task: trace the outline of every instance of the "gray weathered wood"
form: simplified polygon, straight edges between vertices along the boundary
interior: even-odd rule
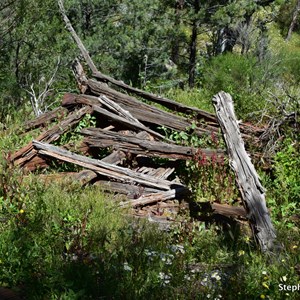
[[[152,102],[158,103],[166,107],[175,111],[180,112],[196,115],[196,119],[202,119],[213,124],[216,124],[216,117],[212,114],[194,107],[190,107],[172,100],[159,96],[153,94],[133,87],[126,84],[122,81],[117,80],[109,76],[105,75],[98,71],[94,73],[93,72],[93,76],[100,81],[105,82],[111,83],[118,87],[123,89],[128,92],[135,94],[147,100],[154,101]]]
[[[166,143],[159,141],[151,141],[139,138],[136,136],[125,135],[117,132],[107,131],[102,130],[98,128],[90,128],[81,130],[81,133],[88,137],[83,141],[91,147],[101,147],[99,148],[112,147],[116,150],[120,150],[125,152],[128,151],[134,154],[139,154],[147,156],[161,157],[165,158],[174,159],[192,159],[197,151],[195,148]],[[222,150],[218,150],[202,149],[202,152],[206,154],[206,156],[210,157],[214,155],[224,155],[224,152]]]
[[[267,252],[273,249],[275,245],[276,233],[274,228],[268,211],[266,205],[264,188],[261,184],[259,177],[252,163],[250,158],[245,149],[243,140],[240,132],[238,123],[235,116],[232,98],[228,93],[221,92],[213,97],[213,102],[218,120],[222,130],[227,147],[231,167],[234,171],[236,176],[236,181],[240,191],[245,208],[248,212],[248,216],[253,233],[262,250]]]
[[[62,134],[72,129],[72,127],[76,125],[85,115],[92,112],[91,106],[85,106],[80,109],[75,111],[71,113],[63,120],[58,124],[47,130],[37,137],[36,140],[45,142],[50,143],[59,139]],[[32,159],[34,159],[36,155],[36,151],[34,150],[31,142],[16,152],[11,156],[11,160],[15,165],[24,166]]]
[[[150,176],[143,174],[138,173],[126,168],[121,167],[106,163],[102,161],[86,157],[81,155],[75,154],[71,152],[49,144],[36,141],[32,142],[34,148],[38,151],[39,154],[48,156],[60,160],[78,165],[90,170],[94,171],[100,174],[120,181],[129,183],[130,182],[137,183],[142,185],[156,188],[162,190],[169,190],[176,187],[187,188],[183,185],[178,183],[174,183],[169,181],[160,179]]]
[[[160,201],[164,201],[177,198],[183,195],[186,191],[187,190],[182,188],[178,188],[176,189],[172,189],[168,191],[166,191],[155,193],[144,195],[135,200],[131,200],[119,203],[121,207],[132,206],[134,207],[146,205],[156,203]]]
[[[187,127],[191,126],[193,120],[190,118],[188,119],[178,115],[167,112],[155,107],[144,103],[133,97],[122,93],[115,90],[100,82],[93,80],[89,79],[87,84],[91,92],[95,95],[104,95],[113,101],[117,103],[127,110],[136,118],[141,122],[145,122],[154,124],[160,126],[164,126],[168,128],[180,131],[185,131]],[[210,133],[211,131],[218,132],[218,128],[213,126],[203,125],[203,129],[198,126],[195,131],[200,137],[204,133]]]

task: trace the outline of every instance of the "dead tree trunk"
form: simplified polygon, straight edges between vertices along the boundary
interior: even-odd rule
[[[255,238],[263,252],[270,252],[274,247],[274,243],[276,238],[276,234],[268,211],[266,205],[264,190],[262,186],[258,175],[252,163],[250,158],[245,149],[244,144],[234,112],[233,102],[231,96],[223,91],[213,97],[213,102],[218,120],[222,130],[227,147],[231,167],[235,172],[237,184],[242,197],[243,203],[248,214],[248,218]]]

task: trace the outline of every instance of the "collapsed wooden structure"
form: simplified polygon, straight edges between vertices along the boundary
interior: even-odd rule
[[[249,220],[255,237],[264,252],[273,248],[276,235],[265,204],[264,192],[254,168],[245,150],[243,141],[255,143],[264,131],[249,124],[237,124],[234,114],[231,97],[221,93],[215,96],[213,100],[218,118],[214,115],[194,107],[189,107],[171,100],[134,88],[99,72],[84,47],[66,15],[61,1],[58,0],[64,20],[92,73],[91,78],[87,78],[81,64],[76,59],[73,69],[79,88],[80,94],[65,93],[61,106],[25,124],[24,128],[25,132],[38,128],[44,128],[43,132],[27,145],[9,157],[14,164],[30,171],[47,168],[51,165],[53,160],[72,164],[81,167],[81,171],[66,174],[84,184],[96,184],[107,190],[126,196],[126,200],[121,202],[121,206],[131,206],[135,208],[150,207],[145,213],[150,217],[153,213],[157,217],[161,216],[161,211],[169,208],[173,211],[179,208],[178,202],[165,202],[189,197],[190,192],[186,185],[176,176],[176,169],[179,161],[193,159],[198,150],[190,146],[177,145],[174,141],[167,139],[163,134],[163,128],[179,132],[193,128],[193,133],[199,137],[218,133],[221,127],[225,138],[232,167],[235,172],[244,207],[233,207],[216,203],[209,204],[211,212],[230,217],[241,217]],[[215,159],[227,155],[225,149],[201,149],[201,154]],[[63,139],[64,135],[74,132],[81,137],[79,144],[69,139]],[[83,128],[81,121],[91,119],[91,115],[94,121],[91,127]],[[229,105],[226,113],[226,101]],[[163,163],[157,160],[166,159]],[[53,174],[45,177],[53,178]],[[234,137],[230,140],[229,134]],[[64,172],[61,176],[67,176]]]
[[[190,146],[177,145],[174,141],[167,139],[163,134],[162,127],[175,131],[185,131],[194,124],[198,124],[192,133],[200,137],[218,133],[219,127],[215,115],[196,108],[186,106],[177,102],[129,87],[116,81],[108,83],[107,77],[103,77],[100,72],[96,72],[91,80],[86,78],[81,65],[78,61],[74,65],[74,70],[81,94],[66,93],[62,99],[61,106],[40,116],[24,125],[24,132],[39,129],[43,129],[42,133],[31,142],[11,156],[12,162],[28,171],[47,168],[51,165],[53,160],[75,164],[83,169],[79,172],[69,172],[68,175],[84,184],[90,183],[100,185],[106,190],[125,195],[127,199],[121,204],[139,207],[160,203],[167,200],[183,198],[190,193],[187,187],[176,177],[176,170],[179,165],[179,161],[193,159],[197,149]],[[214,208],[216,212],[230,216],[240,216],[244,217],[246,213],[237,207],[222,206],[215,203]],[[247,140],[255,138],[260,134],[260,129],[242,123],[243,137]],[[201,153],[208,157],[222,157],[226,155],[224,149],[201,149]],[[80,123],[87,116],[92,116],[95,124],[89,128],[81,128]],[[78,142],[61,139],[67,134],[73,135],[76,130]],[[149,104],[149,100],[166,107],[168,111]],[[157,163],[157,158],[165,158],[165,163]],[[164,206],[174,206],[174,202]]]

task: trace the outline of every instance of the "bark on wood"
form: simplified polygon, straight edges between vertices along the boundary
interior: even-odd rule
[[[221,127],[227,147],[230,160],[230,164],[236,175],[236,179],[242,198],[245,208],[248,212],[248,216],[253,233],[262,251],[266,251],[267,252],[273,249],[275,245],[276,234],[268,211],[266,205],[264,190],[262,186],[258,175],[253,165],[249,156],[245,150],[244,145],[234,111],[232,98],[228,93],[221,92],[213,97],[213,102],[219,123]]]
[[[33,141],[32,144],[39,154],[48,156],[60,160],[78,165],[90,170],[94,171],[102,175],[124,182],[135,182],[142,185],[152,187],[163,190],[169,190],[175,187],[184,187],[184,185],[170,182],[170,181],[158,179],[152,176],[148,176],[143,174],[138,173],[128,169],[110,164],[94,159],[79,155],[49,144],[37,141]]]
[[[97,147],[102,148],[111,147],[116,150],[127,151],[134,154],[139,154],[147,156],[161,157],[165,158],[174,159],[183,159],[187,160],[193,158],[197,150],[192,147],[188,147],[157,141],[150,141],[143,139],[141,139],[136,136],[130,136],[118,133],[118,132],[105,131],[98,128],[91,128],[87,129],[84,129],[80,132],[84,135],[88,137],[83,141],[91,147]],[[206,154],[207,157],[210,157],[220,155],[224,155],[224,151],[220,150],[201,149],[202,152]]]

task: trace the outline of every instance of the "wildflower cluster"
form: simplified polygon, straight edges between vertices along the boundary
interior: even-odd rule
[[[190,185],[198,197],[212,200],[213,201],[220,201],[224,199],[232,199],[236,197],[237,192],[235,188],[234,181],[234,177],[224,156],[222,153],[218,154],[216,152],[209,156],[201,149],[199,148],[196,152],[192,161],[188,166],[192,173]],[[213,132],[210,138],[209,146],[213,149],[219,149],[220,145],[219,139],[217,137]]]

